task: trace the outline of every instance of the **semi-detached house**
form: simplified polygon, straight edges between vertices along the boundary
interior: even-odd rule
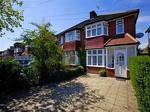
[[[64,54],[63,61],[72,66],[76,66],[80,63],[78,55],[79,48],[86,51],[86,64],[87,72],[93,73],[97,73],[102,69],[106,69],[108,76],[115,77],[120,77],[127,78],[128,76],[128,61],[129,57],[138,55],[137,54],[137,50],[139,43],[139,42],[136,38],[136,24],[139,13],[139,9],[134,9],[136,10],[133,10],[117,13],[101,15],[97,15],[95,11],[90,12],[90,18],[58,34],[58,35],[61,39],[61,44],[63,48],[64,52]]]

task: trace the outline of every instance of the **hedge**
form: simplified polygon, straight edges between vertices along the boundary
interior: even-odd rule
[[[150,112],[150,57],[146,56],[140,56],[136,57],[132,57],[129,59],[129,63],[130,75],[133,86],[135,90],[138,103],[139,107],[139,110],[142,112]]]
[[[6,60],[1,60],[0,63],[0,93],[4,91],[10,91],[14,89],[16,89],[25,88],[29,86],[27,81],[25,77],[22,75],[21,74],[21,68],[18,62],[14,61]]]

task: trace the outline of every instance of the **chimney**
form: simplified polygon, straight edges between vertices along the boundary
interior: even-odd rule
[[[90,19],[96,18],[97,16],[97,15],[95,11],[91,11],[90,14]]]

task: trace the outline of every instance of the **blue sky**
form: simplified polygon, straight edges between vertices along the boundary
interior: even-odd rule
[[[23,29],[30,29],[35,28],[29,23],[33,22],[38,23],[40,24],[45,22],[49,22],[52,24],[52,28],[58,33],[84,20],[89,18],[89,12],[93,10],[95,10],[99,15],[108,13],[119,12],[128,10],[138,8],[140,9],[140,13],[137,24],[136,28],[137,32],[141,32],[145,33],[145,31],[150,25],[150,12],[149,14],[150,8],[150,0],[23,0],[24,4],[21,9],[24,10],[24,22],[22,22],[23,27],[15,29],[15,32],[13,33],[6,32],[6,35],[1,38],[0,39],[0,50],[4,50],[8,48],[15,43],[14,39],[20,37],[20,35],[23,31]],[[145,34],[143,38],[140,39],[141,45],[141,47],[146,46],[147,42],[147,34]]]

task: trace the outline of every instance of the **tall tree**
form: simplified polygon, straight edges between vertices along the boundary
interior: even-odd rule
[[[38,70],[40,77],[40,82],[44,82],[48,80],[49,76],[53,71],[58,70],[62,62],[62,60],[61,62],[63,52],[62,51],[61,47],[60,47],[58,42],[59,42],[55,36],[54,37],[54,32],[51,30],[50,25],[49,23],[41,25],[34,24],[32,24],[38,28],[34,30],[29,30],[24,32],[22,36],[25,43],[29,46],[30,46],[29,52],[34,56],[36,64],[36,68],[38,68]]]
[[[21,27],[21,21],[23,21],[23,12],[16,9],[18,8],[17,6],[21,7],[23,3],[22,1],[16,0],[0,0],[0,35],[1,37],[4,33],[5,35],[5,31],[9,31],[14,32],[13,28],[17,27]]]

